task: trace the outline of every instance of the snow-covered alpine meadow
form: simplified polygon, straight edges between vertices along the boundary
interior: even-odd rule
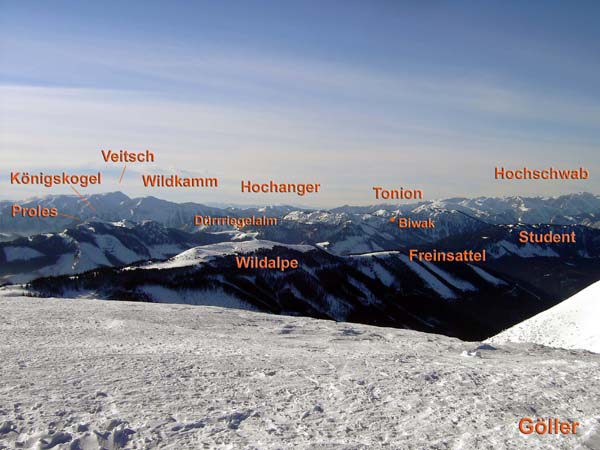
[[[217,307],[108,301],[8,297],[0,299],[0,448],[59,449],[418,449],[511,449],[600,450],[600,355],[584,351],[563,350],[528,344],[485,345],[411,331],[266,314]],[[576,435],[522,435],[518,430],[518,421],[524,417],[553,417],[582,423]]]

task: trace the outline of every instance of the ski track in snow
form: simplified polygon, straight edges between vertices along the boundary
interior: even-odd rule
[[[331,449],[500,450],[531,449],[580,450],[600,448],[600,355],[586,352],[553,349],[537,345],[511,344],[492,349],[450,338],[411,331],[257,313],[212,307],[88,300],[42,299],[16,297],[0,299],[1,363],[0,412],[0,448],[19,448],[85,449]],[[521,435],[516,428],[519,418],[543,416],[580,421],[582,425],[577,435]]]

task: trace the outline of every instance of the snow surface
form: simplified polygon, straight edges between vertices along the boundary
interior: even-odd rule
[[[422,261],[423,265],[429,270],[433,272],[439,276],[445,281],[449,284],[460,290],[465,291],[477,291],[476,287],[467,281],[462,280],[435,266],[435,265],[425,261]]]
[[[528,243],[519,246],[514,243],[504,240],[502,240],[494,244],[488,249],[488,253],[495,258],[499,258],[507,254],[513,254],[523,258],[542,257],[558,257],[560,256],[556,251],[549,247],[544,247],[537,244]]]
[[[95,238],[97,245],[103,252],[111,254],[114,257],[126,264],[141,260],[144,257],[139,255],[122,244],[122,242],[114,236],[106,234],[96,234]]]
[[[395,275],[393,275],[374,258],[371,264],[363,264],[358,267],[360,271],[369,277],[373,279],[378,279],[387,286],[392,286],[396,281]]]
[[[411,262],[408,256],[404,255],[400,255],[399,258],[415,273],[432,289],[436,291],[440,296],[446,299],[455,299],[456,297],[453,291],[444,284],[425,268],[416,262]]]
[[[376,276],[381,282],[387,286],[391,286],[398,281],[396,281],[396,277],[392,274],[383,266],[378,262],[374,262],[372,267],[373,271]]]
[[[254,306],[220,290],[182,289],[170,289],[160,285],[151,284],[147,284],[138,288],[152,299],[152,301],[162,303],[178,303],[194,305],[216,306],[249,310],[257,310]]]
[[[111,267],[112,265],[101,249],[96,246],[86,242],[81,242],[79,245],[79,252],[75,268],[79,272],[83,272],[97,268],[102,266]]]
[[[349,258],[354,259],[366,259],[370,260],[371,264],[362,264],[358,267],[360,271],[371,278],[380,280],[384,284],[387,286],[391,286],[397,282],[396,277],[385,268],[378,259],[385,259],[391,257],[395,257],[400,254],[398,251],[383,251],[381,252],[366,253],[358,255],[350,255]]]
[[[541,344],[549,346],[570,349],[584,349],[595,352],[600,354],[600,282],[596,282],[563,302],[525,321],[510,328],[490,339],[490,342],[500,343],[509,342],[525,342]]]
[[[156,245],[149,246],[148,249],[150,252],[152,258],[159,259],[163,259],[180,253],[185,250],[180,245],[174,244],[154,244]]]
[[[237,449],[362,450],[366,449],[449,450],[591,450],[600,448],[600,414],[597,394],[600,390],[600,355],[522,344],[493,347],[410,331],[265,314],[213,307],[88,300],[17,298],[0,298],[0,350],[2,382],[0,386],[0,447],[35,449]],[[555,417],[582,422],[577,435],[524,435],[518,432],[518,421],[524,417]]]
[[[251,240],[253,241],[233,242],[225,242],[192,248],[164,262],[154,263],[143,266],[144,269],[164,269],[177,268],[191,266],[208,262],[214,258],[226,255],[245,254],[254,252],[261,249],[271,249],[276,246],[284,246],[291,249],[303,252],[307,252],[315,249],[315,247],[307,245],[297,245],[281,244],[276,242],[264,240]]]
[[[371,241],[363,235],[358,236],[351,236],[345,239],[333,243],[329,248],[330,251],[335,254],[343,255],[351,253],[356,253],[375,252],[384,250],[382,247]]]
[[[470,268],[484,280],[497,286],[504,285],[508,284],[507,283],[500,279],[490,274],[484,270],[476,266],[469,264],[468,264]]]
[[[399,255],[402,254],[398,251],[377,251],[379,252],[362,253],[364,254],[349,255],[350,258],[363,258],[378,257],[382,257]]]

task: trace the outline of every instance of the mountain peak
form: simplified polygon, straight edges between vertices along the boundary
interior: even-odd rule
[[[93,198],[108,200],[121,201],[127,201],[131,199],[127,195],[120,191],[114,191],[112,192],[94,194],[90,197]]]

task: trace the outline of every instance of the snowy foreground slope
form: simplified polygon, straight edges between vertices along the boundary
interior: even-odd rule
[[[230,309],[182,305],[15,297],[0,299],[0,448],[83,449],[105,448],[174,449],[440,449],[600,449],[600,355],[586,352],[553,349],[535,345],[513,344],[496,348],[445,337],[403,330],[272,315]],[[521,435],[516,427],[520,418],[546,416],[582,422],[577,435]]]
[[[563,302],[531,318],[512,327],[490,339],[490,342],[500,343],[513,342],[530,342],[555,347],[573,349],[586,349],[600,354],[600,282],[596,282]]]

